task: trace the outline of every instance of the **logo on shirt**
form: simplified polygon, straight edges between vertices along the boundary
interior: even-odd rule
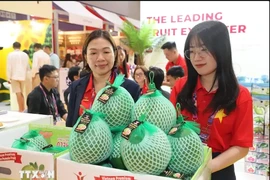
[[[221,124],[223,120],[223,118],[227,116],[224,112],[224,109],[221,109],[216,113],[215,118],[218,118],[220,122]]]

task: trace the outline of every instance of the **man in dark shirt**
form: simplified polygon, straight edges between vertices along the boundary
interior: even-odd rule
[[[49,115],[53,115],[55,125],[57,121],[60,121],[62,117],[65,121],[66,120],[67,116],[67,111],[66,111],[62,102],[60,99],[60,96],[56,88],[59,82],[59,78],[57,69],[55,66],[49,65],[43,65],[39,70],[39,76],[41,81],[40,85],[34,88],[27,98],[28,113],[40,114]]]

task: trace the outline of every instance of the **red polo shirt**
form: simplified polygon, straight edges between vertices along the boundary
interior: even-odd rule
[[[240,85],[239,87],[240,89],[238,97],[236,103],[236,109],[232,111],[228,116],[222,110],[215,115],[214,121],[211,127],[209,128],[211,132],[207,143],[209,147],[211,147],[213,152],[223,152],[233,146],[248,147],[252,147],[253,143],[253,112],[252,99],[250,93],[247,88]],[[197,97],[198,118],[198,122],[202,128],[206,127],[208,119],[212,112],[204,112],[205,109],[209,104],[215,94],[215,92],[208,93],[201,83],[199,77],[197,83],[195,90]],[[177,101],[177,96],[183,87],[186,82],[187,77],[183,77],[177,81],[175,85],[172,90],[170,98],[171,102],[175,105]],[[192,114],[185,109],[182,112],[183,116],[187,116],[188,121],[192,119]]]
[[[122,65],[118,67],[121,73],[124,74],[125,72],[124,71],[124,67]],[[130,66],[127,64],[126,64],[128,76],[127,79],[130,75]]]
[[[168,62],[165,68],[166,69],[166,73],[171,67],[176,66],[181,66],[183,69],[186,77],[187,73],[187,66],[184,58],[179,54],[176,64],[175,64],[172,62]]]

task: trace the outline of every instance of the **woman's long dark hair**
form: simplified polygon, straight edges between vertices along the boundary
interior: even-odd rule
[[[224,109],[227,115],[236,108],[236,102],[239,92],[239,86],[233,69],[232,60],[230,39],[228,30],[225,24],[221,22],[217,21],[206,21],[196,25],[189,33],[185,43],[184,52],[190,48],[190,42],[193,38],[197,38],[198,42],[202,41],[203,45],[208,49],[209,53],[215,58],[217,65],[215,78],[218,82],[218,88],[214,96],[207,109],[208,110],[215,111],[220,109]],[[186,63],[188,68],[188,74],[187,81],[182,90],[178,95],[177,100],[181,105],[182,109],[187,109],[189,112],[196,113],[196,108],[194,104],[193,97],[193,93],[197,84],[197,80],[199,75],[192,65],[189,59],[190,54],[185,54]],[[213,87],[215,82],[214,80],[212,87]]]
[[[89,34],[84,43],[82,53],[82,59],[84,63],[84,68],[82,68],[90,72],[92,71],[87,63],[87,59],[86,57],[88,44],[93,40],[99,38],[103,38],[110,42],[111,46],[112,44],[113,50],[115,55],[114,66],[112,70],[114,70],[118,59],[118,53],[116,45],[112,37],[108,31],[102,30],[99,29],[94,31]]]
[[[65,60],[63,64],[63,67],[66,67],[67,65],[68,60],[69,61],[72,62],[71,58],[71,54],[69,53],[67,53],[65,57]]]
[[[128,55],[126,50],[120,46],[117,46],[118,51],[119,50],[123,50],[125,54],[125,58],[122,63],[122,66],[124,70],[125,77],[128,78],[129,74],[127,64],[128,59]],[[119,68],[118,71],[120,71]],[[120,67],[120,64],[119,65]]]

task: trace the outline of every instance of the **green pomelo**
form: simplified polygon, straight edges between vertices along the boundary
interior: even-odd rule
[[[138,101],[135,104],[134,109],[132,115],[132,119],[139,119],[139,117],[143,114],[147,115],[146,116],[147,121],[155,125],[161,129],[166,133],[168,133],[171,127],[175,125],[176,123],[176,112],[174,107],[172,103],[166,98],[157,90],[152,94],[146,94],[140,97]]]
[[[199,137],[193,130],[186,128],[181,128],[183,129],[178,129],[177,133],[173,135],[168,135],[172,148],[172,157],[168,167],[169,170],[183,174],[186,176],[193,175],[201,165],[203,163],[204,157],[204,150],[203,145]]]
[[[75,129],[80,121],[81,116],[74,126],[70,136],[69,143],[69,148],[71,160],[75,161],[80,163],[95,164],[99,163],[107,159],[111,154],[113,150],[113,139],[108,125],[101,117],[93,115],[92,119],[84,133],[80,133],[75,131]]]
[[[138,127],[132,131],[131,135],[129,140],[123,139],[120,146],[120,150],[121,154],[124,164],[128,170],[132,172],[145,174],[158,175],[165,170],[168,165],[172,155],[171,146],[166,134],[159,128],[145,121],[144,124]]]

